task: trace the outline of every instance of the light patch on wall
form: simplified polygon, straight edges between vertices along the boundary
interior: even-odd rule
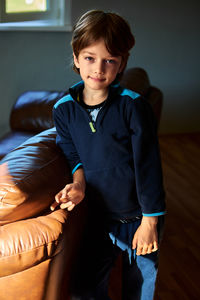
[[[48,0],[6,0],[6,13],[22,13],[29,12],[43,12],[47,10]]]

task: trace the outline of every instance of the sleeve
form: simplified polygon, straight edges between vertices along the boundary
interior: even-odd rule
[[[157,124],[151,105],[147,101],[140,97],[131,101],[131,108],[129,114],[129,120],[130,124],[133,155],[137,192],[139,204],[140,204],[143,216],[159,216],[165,214],[165,194],[163,186],[163,179],[160,155],[157,133]]]
[[[53,113],[53,118],[57,133],[56,140],[57,145],[61,148],[63,152],[66,157],[71,169],[72,175],[73,175],[78,168],[82,167],[82,163],[81,162],[75,146],[72,139],[71,135],[68,129],[67,122],[67,116],[62,109],[61,110],[59,105],[56,109],[54,106]]]

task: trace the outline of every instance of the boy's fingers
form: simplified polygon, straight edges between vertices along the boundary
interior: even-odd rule
[[[153,246],[152,252],[154,252],[158,250],[158,244],[159,243],[155,242],[154,241]]]
[[[50,207],[50,208],[53,212],[55,209],[59,204],[58,202],[54,201],[54,202]]]
[[[69,201],[69,197],[68,197],[67,193],[59,193],[61,194],[57,194],[55,197],[56,202],[59,203],[65,202]]]
[[[69,201],[65,203],[62,203],[60,206],[60,208],[63,209],[67,208],[69,210],[70,207],[74,205],[74,206],[76,205],[71,202],[73,201]]]
[[[136,254],[139,255],[143,255],[147,254],[148,248],[148,244],[144,243],[143,245],[143,243],[139,243],[138,245],[137,243],[137,249]]]
[[[65,188],[65,196],[66,196],[68,192],[72,189],[72,184],[67,184]]]
[[[60,199],[62,199],[64,195],[63,194],[62,192],[58,192],[60,193],[56,194],[55,199],[57,203],[60,203]]]
[[[59,193],[55,195],[55,200],[58,204],[59,202],[60,197]]]
[[[136,254],[139,255],[144,255],[149,254],[158,250],[158,243],[156,242],[152,243],[154,244],[147,245],[143,245],[137,246],[137,250]]]
[[[152,245],[148,247],[146,254],[149,254],[153,252],[153,250]]]
[[[134,241],[132,244],[132,248],[133,250],[136,249],[136,243]]]
[[[144,245],[141,252],[142,255],[145,255],[149,252],[147,251],[151,251],[148,253],[152,253],[151,252],[152,247],[148,247],[148,245]]]
[[[65,203],[61,203],[61,204],[55,201],[54,202],[50,207],[51,210],[54,211],[56,207],[60,205],[60,208],[63,209],[67,208],[69,212],[70,211],[75,207],[75,204],[70,201],[69,201]]]
[[[136,249],[137,245],[137,240],[134,236],[132,243],[132,249]]]
[[[67,202],[68,198],[68,193],[71,189],[71,184],[68,184],[63,190],[56,194],[55,199],[57,203],[60,203],[60,199],[61,200],[63,201],[65,198]]]
[[[61,209],[63,209],[67,208],[66,203],[62,203],[60,206]]]
[[[75,206],[74,202],[72,205],[68,207],[68,211],[74,210],[73,209]]]
[[[144,245],[138,245],[137,243],[137,250],[136,248],[137,252],[136,250],[136,255],[141,255],[142,254],[143,246]]]

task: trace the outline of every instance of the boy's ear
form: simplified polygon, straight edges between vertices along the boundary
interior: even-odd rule
[[[78,70],[79,68],[79,64],[78,59],[74,53],[73,51],[74,66],[75,65]]]

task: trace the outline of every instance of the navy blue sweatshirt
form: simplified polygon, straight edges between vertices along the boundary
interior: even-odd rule
[[[109,90],[108,98],[98,114],[95,124],[92,120],[88,112],[78,103],[77,98],[84,86],[84,82],[80,82],[69,89],[69,94],[61,99],[55,104],[53,112],[54,120],[57,131],[57,143],[63,151],[69,163],[73,174],[79,167],[83,167],[86,180],[88,197],[96,210],[100,210],[109,217],[115,219],[128,218],[141,215],[148,216],[158,216],[165,214],[165,206],[162,173],[158,142],[156,121],[153,112],[149,103],[138,94],[130,90],[122,88],[118,85],[110,85]]]

